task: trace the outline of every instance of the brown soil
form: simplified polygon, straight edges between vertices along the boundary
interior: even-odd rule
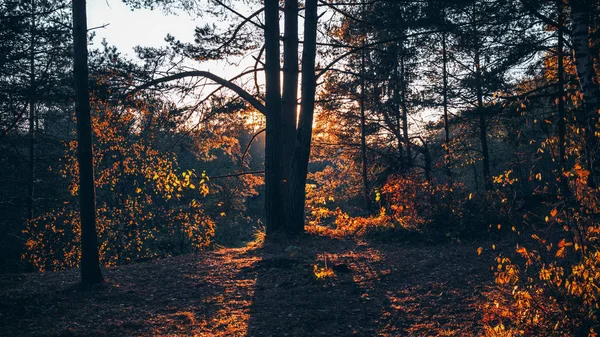
[[[491,283],[493,275],[490,269],[492,257],[488,251],[478,257],[476,244],[447,243],[436,245],[397,243],[374,243],[352,240],[337,240],[321,237],[307,237],[298,240],[269,244],[261,248],[225,249],[112,268],[105,270],[106,284],[86,289],[77,286],[78,270],[70,270],[56,273],[0,275],[0,335],[11,336],[348,336],[478,336],[481,332],[481,304],[484,299],[482,293]],[[326,265],[335,272],[320,279],[315,276],[315,267],[321,271]]]

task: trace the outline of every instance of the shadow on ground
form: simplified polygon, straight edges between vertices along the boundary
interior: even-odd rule
[[[320,237],[306,237],[295,240],[268,244],[261,248],[223,249],[202,254],[183,256],[108,269],[105,273],[108,283],[92,289],[82,290],[74,287],[78,277],[77,270],[43,274],[0,275],[0,335],[13,336],[228,336],[251,337],[280,336],[477,336],[480,332],[482,290],[492,279],[490,255],[477,256],[476,245],[445,244],[433,246],[421,245],[370,243],[351,240],[336,240]],[[318,279],[313,268],[325,268],[325,261],[334,274]]]

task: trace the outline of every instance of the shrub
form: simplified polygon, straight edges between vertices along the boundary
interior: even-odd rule
[[[600,293],[600,224],[597,217],[599,204],[596,191],[587,185],[588,172],[577,165],[570,174],[570,189],[573,195],[559,201],[545,218],[549,228],[558,227],[563,233],[548,232],[547,238],[542,238],[536,233],[532,234],[533,244],[525,245],[517,245],[515,257],[498,255],[495,273],[496,289],[488,295],[490,301],[485,307],[486,336],[596,336],[600,329],[598,317]]]

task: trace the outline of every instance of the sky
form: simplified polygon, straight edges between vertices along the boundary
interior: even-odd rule
[[[95,45],[99,46],[104,37],[109,44],[117,46],[121,52],[130,56],[134,56],[133,47],[137,45],[158,47],[166,45],[164,38],[169,33],[183,41],[192,41],[197,18],[184,13],[177,15],[165,15],[162,11],[142,9],[132,11],[120,0],[88,0],[87,5],[88,27],[91,28],[109,24],[105,27],[93,30],[96,34]]]

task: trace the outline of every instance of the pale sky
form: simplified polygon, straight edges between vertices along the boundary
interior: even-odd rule
[[[155,47],[166,46],[165,38],[169,33],[184,42],[192,42],[194,38],[194,28],[206,25],[206,20],[181,12],[177,15],[173,14],[166,14],[160,9],[140,9],[132,10],[120,0],[87,0],[87,16],[89,28],[97,27],[108,24],[106,27],[92,30],[96,34],[92,48],[99,48],[103,38],[111,45],[116,46],[121,53],[132,59],[136,56],[132,48],[139,45]],[[206,70],[225,78],[231,78],[242,72],[245,68],[255,64],[251,58],[247,57],[239,62],[239,67],[219,61],[213,61],[198,63],[190,60],[188,65],[200,70]]]
[[[109,23],[107,27],[94,30],[96,35],[95,44],[99,45],[104,37],[109,44],[117,46],[120,51],[130,56],[134,56],[133,47],[137,45],[158,47],[166,45],[164,38],[169,33],[183,41],[192,41],[197,19],[185,13],[177,15],[166,15],[160,10],[153,10],[141,9],[133,11],[120,0],[87,0],[88,28],[97,27]]]

